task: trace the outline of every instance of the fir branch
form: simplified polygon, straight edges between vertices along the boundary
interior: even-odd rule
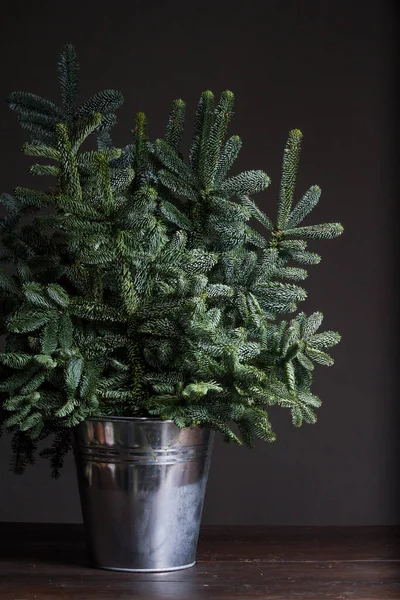
[[[134,148],[132,164],[133,169],[136,175],[135,179],[136,189],[139,185],[147,182],[147,175],[149,167],[149,150],[148,145],[147,122],[146,116],[143,112],[139,112],[136,116],[134,129],[132,133],[134,134]]]
[[[158,178],[160,182],[174,194],[186,197],[188,199],[193,201],[197,201],[199,196],[197,191],[188,183],[167,170],[160,170],[158,173]]]
[[[63,110],[65,117],[68,122],[72,120],[74,106],[76,102],[79,85],[79,64],[78,64],[75,50],[73,46],[69,44],[62,49],[58,63],[58,73],[62,96]]]
[[[214,104],[214,94],[209,90],[202,93],[197,107],[196,111],[192,143],[189,152],[189,160],[193,171],[201,180],[202,172],[202,162],[204,162],[205,146],[211,124],[212,116],[211,117]]]
[[[27,466],[35,463],[34,455],[36,450],[37,445],[27,433],[20,431],[14,431],[11,444],[12,454],[10,465],[10,470],[17,475],[23,474]]]
[[[214,111],[212,124],[209,130],[208,136],[206,140],[206,150],[204,147],[204,158],[202,170],[202,180],[203,186],[207,189],[213,186],[215,180],[215,176],[218,168],[222,144],[226,134],[228,125],[233,114],[234,96],[231,91],[227,90],[221,94],[221,97]]]
[[[47,165],[35,164],[30,167],[30,173],[33,175],[57,176],[59,175],[59,171],[58,167],[51,165]]]
[[[295,129],[290,131],[284,152],[282,172],[278,203],[277,226],[280,230],[286,227],[292,204],[295,188],[298,167],[300,158],[302,134],[299,130]]]
[[[318,203],[321,195],[321,189],[317,186],[312,186],[301,199],[292,211],[289,216],[286,224],[286,228],[290,229],[296,227],[299,223],[303,221],[304,219]]]
[[[343,233],[344,227],[339,223],[326,223],[322,224],[303,227],[299,227],[295,229],[287,229],[282,232],[282,237],[302,237],[308,239],[332,239],[337,237]]]
[[[54,148],[50,146],[46,146],[42,144],[35,144],[25,143],[22,148],[22,150],[26,155],[47,158],[59,161],[61,157],[59,152]]]
[[[235,135],[230,138],[226,142],[222,151],[220,155],[215,173],[214,181],[214,185],[218,188],[232,167],[239,154],[240,150],[242,146],[242,141],[240,137]]]
[[[12,110],[16,111],[18,115],[24,114],[28,111],[59,119],[63,116],[57,106],[52,102],[48,100],[31,93],[25,92],[17,91],[10,94],[7,100],[8,105]]]
[[[74,122],[74,132],[70,139],[71,147],[71,153],[76,154],[78,150],[84,141],[98,128],[102,121],[102,116],[101,112],[97,111],[92,113],[88,115],[84,114],[84,115]],[[60,153],[60,157],[62,157],[61,152]]]
[[[60,476],[65,456],[69,453],[72,448],[72,437],[69,429],[59,429],[55,435],[53,443],[51,448],[47,448],[39,452],[39,455],[50,460],[51,470],[51,476],[56,479]]]
[[[230,196],[235,195],[238,197],[242,195],[247,195],[259,192],[265,189],[270,183],[270,179],[267,174],[262,171],[256,170],[258,171],[247,171],[226,180],[220,185],[219,189]]]
[[[168,144],[165,140],[160,139],[156,139],[153,145],[153,151],[155,155],[165,167],[177,175],[181,179],[185,181],[193,187],[197,187],[197,179],[188,165],[180,158],[175,149]]]
[[[110,89],[108,89],[97,93],[90,97],[77,111],[77,116],[86,115],[97,113],[103,114],[112,113],[122,105],[124,101],[122,93],[118,91]]]
[[[173,103],[169,118],[166,132],[165,139],[168,145],[174,150],[178,153],[181,142],[184,130],[184,125],[186,105],[181,99],[176,99]]]
[[[239,196],[239,200],[243,206],[248,209],[252,217],[256,218],[258,222],[260,222],[267,230],[272,231],[273,227],[273,223],[256,205],[249,197],[248,195],[242,195],[244,196]]]
[[[52,315],[51,311],[47,309],[31,308],[24,307],[16,311],[8,321],[8,330],[15,333],[24,333],[34,331],[38,329],[50,320]]]
[[[60,192],[73,198],[75,203],[82,201],[82,190],[80,180],[73,149],[68,133],[68,130],[66,126],[62,124],[58,124],[56,128],[58,143],[58,149],[60,157],[59,188]]]

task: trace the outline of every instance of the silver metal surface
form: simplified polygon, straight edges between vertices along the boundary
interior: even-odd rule
[[[130,571],[169,571],[191,567],[195,564],[196,551],[214,437],[213,430],[196,426],[180,429],[171,421],[141,418],[106,417],[97,419],[88,419],[74,429],[74,451],[89,560],[92,566],[113,570]]]

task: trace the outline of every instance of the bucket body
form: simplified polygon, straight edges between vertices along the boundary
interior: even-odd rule
[[[89,561],[91,565],[100,568],[125,571],[169,571],[191,567],[195,564],[195,559],[214,436],[213,430],[196,426],[180,429],[171,421],[147,418],[103,417],[87,419],[74,429],[74,452]]]

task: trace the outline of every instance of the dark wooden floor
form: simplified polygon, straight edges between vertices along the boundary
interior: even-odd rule
[[[28,524],[0,523],[0,600],[123,600],[132,599],[137,600],[258,599],[278,600],[303,599],[307,600],[322,599],[383,600],[400,599],[400,527],[203,527],[199,541],[197,563],[193,568],[169,573],[137,574],[99,570],[87,566],[81,525]]]

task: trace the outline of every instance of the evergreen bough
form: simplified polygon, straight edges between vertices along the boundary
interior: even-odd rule
[[[57,478],[71,443],[70,428],[91,416],[156,416],[174,421],[179,428],[196,424],[219,430],[225,440],[252,446],[255,436],[271,443],[275,438],[266,409],[273,404],[289,408],[294,426],[316,422],[315,410],[322,402],[311,391],[313,364],[334,364],[326,350],[338,343],[341,335],[333,331],[319,332],[323,317],[321,311],[284,320],[283,315],[295,312],[307,293],[299,283],[307,277],[306,267],[320,262],[319,255],[307,250],[307,239],[332,239],[343,232],[340,222],[301,226],[303,220],[319,201],[321,188],[313,186],[293,206],[302,137],[300,130],[291,130],[284,152],[282,176],[275,223],[257,207],[252,196],[268,187],[270,177],[258,169],[231,176],[230,171],[243,143],[237,135],[226,138],[235,100],[231,91],[223,91],[218,102],[211,91],[202,92],[197,109],[188,160],[179,152],[185,117],[184,101],[174,101],[164,138],[149,141],[145,114],[137,114],[132,142],[122,149],[113,145],[110,132],[123,96],[115,90],[100,91],[79,106],[77,102],[79,68],[73,46],[63,48],[57,68],[61,87],[61,106],[26,91],[12,93],[7,102],[31,137],[22,150],[41,161],[30,168],[32,175],[54,176],[56,183],[43,191],[18,187],[13,195],[2,194],[0,200],[7,213],[1,221],[2,263],[0,274],[1,334],[5,336],[5,351],[0,354],[0,427],[12,434],[12,471],[21,474],[28,463],[33,463],[38,442],[53,433],[52,446],[39,453],[51,459],[52,475]],[[94,140],[93,151],[81,148],[88,138]],[[253,218],[264,228],[262,235],[250,224]]]

